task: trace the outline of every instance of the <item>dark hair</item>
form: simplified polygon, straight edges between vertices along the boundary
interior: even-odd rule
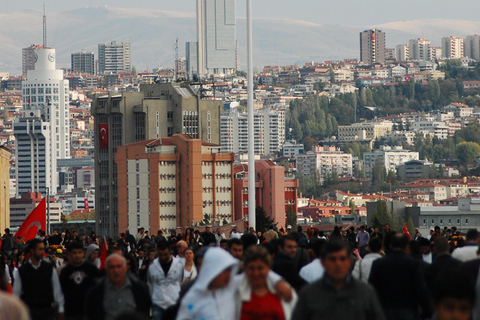
[[[475,299],[475,291],[474,282],[472,282],[468,276],[461,272],[458,272],[458,269],[447,269],[444,271],[439,273],[437,277],[434,279],[432,287],[432,297],[435,304],[440,302],[445,298],[451,297],[457,299],[467,299],[473,306]]]
[[[469,241],[474,241],[478,239],[479,237],[479,232],[475,229],[469,229],[466,234],[466,240]]]
[[[434,240],[433,245],[434,250],[435,248],[435,253],[437,254],[447,252],[449,251],[449,244],[447,238],[443,237],[438,237]]]
[[[232,246],[235,245],[242,245],[243,247],[242,241],[240,239],[236,238],[233,238],[228,240],[228,247],[230,250]]]
[[[170,247],[166,240],[163,240],[159,241],[156,245],[156,249],[158,250],[162,250],[162,251],[167,249],[170,250]]]
[[[313,251],[316,257],[320,257],[322,250],[324,243],[325,245],[326,240],[324,239],[312,239],[308,244],[308,249],[314,250]]]
[[[220,245],[224,243],[227,243],[227,247],[228,245],[228,240],[226,239],[221,239],[220,241]]]
[[[397,233],[391,238],[390,245],[391,249],[405,249],[409,243],[409,241],[407,235],[402,233]]]
[[[421,237],[418,241],[421,247],[428,246],[430,246],[431,245],[430,240],[427,239],[422,237],[422,239]]]
[[[259,260],[263,262],[268,266],[270,266],[272,262],[272,257],[269,253],[267,249],[265,247],[259,246],[253,245],[255,246],[250,246],[245,252],[242,259],[243,263],[243,266],[246,267],[248,263]]]
[[[203,259],[206,251],[207,251],[208,247],[201,247],[196,253],[195,251],[194,260],[194,265],[197,266],[200,259]]]
[[[40,244],[44,242],[40,239],[38,238],[34,238],[30,240],[27,247],[29,252],[36,249],[39,243]]]
[[[254,234],[248,233],[241,235],[241,239],[243,246],[244,250],[245,250],[251,246],[257,244],[257,238]]]
[[[344,241],[338,240],[330,240],[325,243],[322,248],[321,255],[321,260],[325,259],[327,255],[344,250],[346,250],[348,256],[350,257],[352,252],[350,244]]]
[[[295,242],[298,243],[297,239],[294,236],[290,235],[285,235],[281,237],[280,237],[278,245],[282,248],[284,248],[286,240],[290,240]]]
[[[382,240],[378,237],[374,237],[370,239],[368,243],[368,246],[370,250],[370,252],[375,253],[380,252],[382,248]]]
[[[73,250],[78,249],[84,250],[84,247],[82,243],[78,241],[73,241],[69,243],[67,247],[67,251],[69,251],[69,252]]]

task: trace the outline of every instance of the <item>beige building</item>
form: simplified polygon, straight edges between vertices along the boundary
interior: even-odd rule
[[[385,63],[385,33],[380,30],[376,29],[369,29],[371,30],[366,30],[360,33],[360,62],[370,65],[374,63]]]
[[[412,60],[428,60],[429,56],[429,54],[430,40],[425,39],[421,38],[417,38],[415,39],[411,39],[409,42],[409,59]]]
[[[118,216],[120,232],[128,228],[135,230],[141,226],[154,233],[161,229],[166,230],[189,226],[198,226],[207,216],[209,222],[218,225],[232,222],[234,217],[233,176],[233,165],[235,158],[234,153],[220,153],[220,146],[204,142],[183,134],[176,134],[172,137],[148,140],[119,147],[118,151],[115,157],[118,169],[119,203]]]
[[[442,53],[443,57],[448,58],[456,59],[464,57],[464,42],[463,38],[453,36],[449,36],[447,37],[443,37],[442,40]]]
[[[2,233],[5,228],[10,227],[10,197],[9,193],[10,181],[9,171],[10,167],[9,165],[10,157],[10,150],[4,146],[0,146],[0,229]]]
[[[355,123],[351,125],[338,126],[338,140],[344,140],[348,141],[359,140],[373,140],[386,134],[392,131],[393,123],[390,121],[384,121],[380,122],[375,122]]]
[[[140,85],[140,92],[109,93],[108,95],[97,95],[92,104],[92,114],[95,118],[95,160],[96,212],[97,233],[103,235],[116,236],[118,232],[118,197],[119,189],[117,183],[117,166],[115,162],[115,155],[119,146],[147,140],[170,137],[177,133],[187,134],[193,138],[209,143],[220,144],[220,114],[223,104],[222,100],[203,99],[186,83],[160,83]]]

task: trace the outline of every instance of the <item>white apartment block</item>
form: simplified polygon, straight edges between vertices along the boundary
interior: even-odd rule
[[[380,137],[384,136],[388,132],[392,131],[393,123],[390,121],[383,121],[381,122],[373,122],[355,123],[351,125],[338,126],[338,140],[352,141],[357,140],[373,140]]]
[[[442,52],[443,52],[442,47],[434,46],[430,46],[428,50],[428,60],[435,60],[443,57]]]
[[[352,159],[352,154],[342,152],[339,148],[333,147],[315,147],[315,149],[304,154],[300,154],[296,156],[297,164],[297,171],[302,173],[302,175],[307,176],[313,175],[315,172],[320,180],[327,176],[329,174],[335,174],[339,176],[351,176],[353,172]]]
[[[412,123],[410,129],[414,132],[419,133],[440,139],[447,139],[449,135],[449,129],[447,125],[443,122],[437,121],[429,121],[426,120],[422,121],[417,121]]]
[[[442,40],[442,49],[443,57],[448,58],[456,59],[464,57],[464,46],[463,39],[459,37],[451,36],[447,36],[449,37],[443,37]]]
[[[468,35],[464,41],[464,56],[467,57],[477,60],[480,60],[480,36],[479,34],[475,34],[473,35]]]
[[[409,42],[409,59],[412,60],[428,60],[429,49],[430,45],[430,40],[419,38],[415,38],[417,39],[411,39]]]
[[[286,157],[292,157],[296,155],[303,154],[304,154],[304,145],[301,143],[296,143],[296,141],[286,141],[283,146],[283,156]]]
[[[35,70],[28,70],[26,80],[22,82],[23,117],[15,119],[14,132],[16,139],[16,150],[17,154],[16,169],[18,173],[17,180],[17,196],[25,192],[40,192],[45,195],[46,187],[50,188],[50,194],[56,194],[58,185],[57,164],[57,159],[63,159],[70,158],[69,90],[69,81],[64,79],[62,70],[57,70],[55,62],[55,49],[49,48],[35,49]]]
[[[405,61],[409,59],[409,45],[407,44],[400,44],[395,47],[395,59],[399,61]]]
[[[281,151],[285,141],[285,111],[265,108],[260,110],[255,111],[254,118],[254,143],[255,154],[262,155],[269,155],[273,153]],[[239,154],[248,152],[248,125],[247,114],[234,109],[222,114],[220,118],[220,139],[223,152]]]
[[[382,146],[381,149],[370,152],[366,152],[363,157],[364,161],[365,178],[371,179],[372,177],[374,166],[377,159],[381,162],[387,173],[390,171],[396,172],[396,167],[399,165],[411,160],[419,160],[419,153],[405,150],[401,147]]]
[[[391,75],[393,77],[401,77],[405,75],[406,75],[406,68],[399,65],[396,66],[390,69]]]

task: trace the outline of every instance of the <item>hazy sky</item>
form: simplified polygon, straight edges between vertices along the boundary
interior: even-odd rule
[[[371,26],[389,22],[417,19],[445,18],[477,21],[480,8],[480,0],[459,0],[454,2],[445,0],[404,0],[400,1],[384,0],[339,0],[329,1],[307,0],[252,0],[254,17],[289,18],[319,23],[329,23],[347,25]],[[13,1],[9,0],[0,0],[0,13],[7,13],[30,8],[41,9],[42,3],[46,4],[47,11],[64,11],[89,6],[99,6],[106,5],[116,7],[132,7],[150,9],[158,9],[172,11],[195,12],[195,0],[83,0],[28,0]],[[245,0],[237,0],[237,16],[245,16]]]

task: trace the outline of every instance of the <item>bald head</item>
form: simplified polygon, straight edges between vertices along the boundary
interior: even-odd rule
[[[182,240],[177,243],[177,247],[178,255],[181,257],[185,256],[184,255],[184,251],[188,246],[186,242]]]

